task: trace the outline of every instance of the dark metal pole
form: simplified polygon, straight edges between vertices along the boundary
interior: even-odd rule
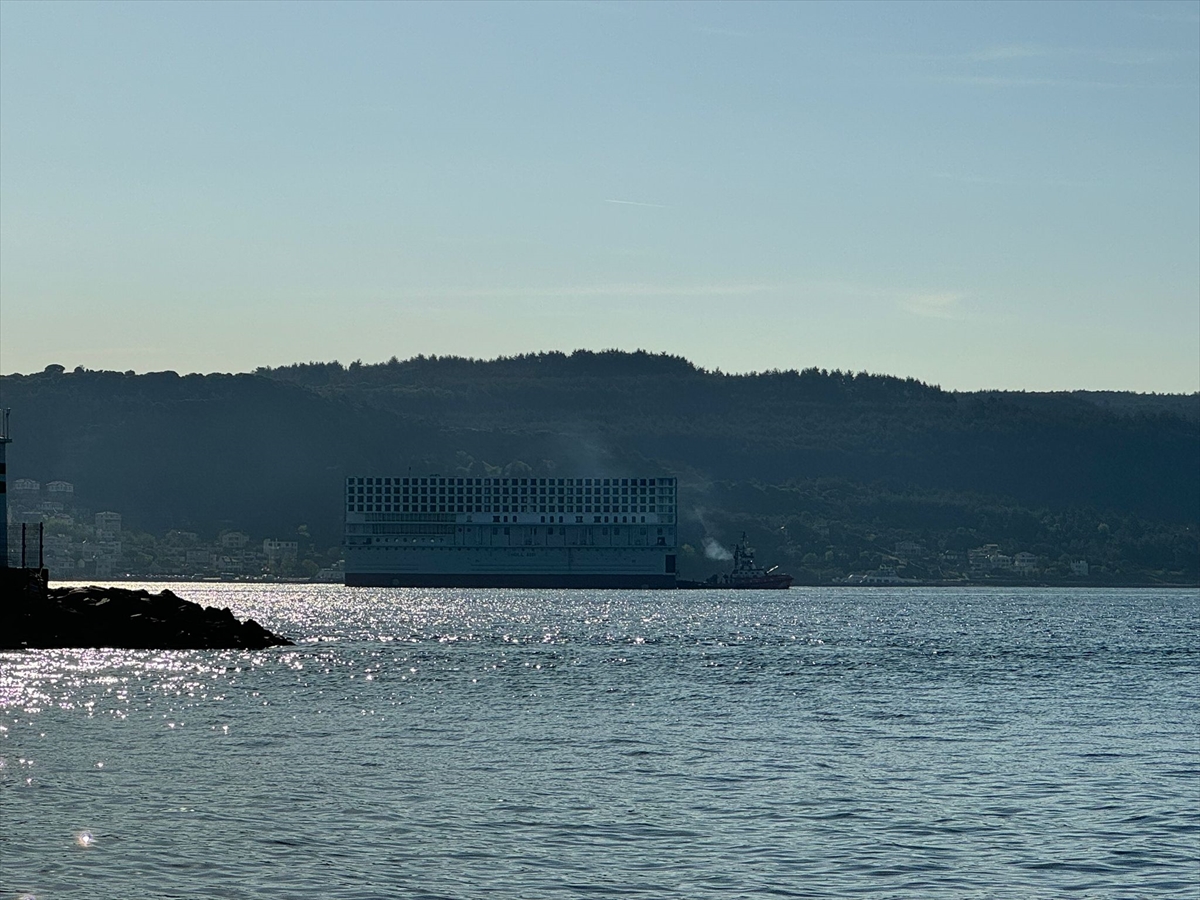
[[[26,532],[27,524],[22,522],[21,558],[21,567],[22,569],[26,568]]]
[[[44,523],[39,523],[39,569],[44,569]]]

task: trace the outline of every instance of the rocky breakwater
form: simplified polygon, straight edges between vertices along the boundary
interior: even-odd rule
[[[184,600],[167,589],[155,595],[143,590],[90,586],[71,588],[49,588],[42,597],[23,593],[0,601],[0,649],[101,648],[144,649],[259,649],[293,643],[267,630],[253,620],[238,621],[229,609],[215,609]]]

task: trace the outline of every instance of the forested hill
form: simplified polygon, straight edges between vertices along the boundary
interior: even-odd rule
[[[737,375],[706,371],[677,356],[579,351],[573,354],[549,353],[486,361],[433,357],[375,365],[312,364],[258,371],[263,376],[308,386],[326,397],[343,399],[429,425],[504,433],[549,432],[568,441],[550,462],[569,470],[581,470],[597,456],[652,459],[674,471],[692,470],[708,479],[773,483],[821,476],[1008,496],[1033,505],[1090,504],[1175,520],[1195,520],[1200,511],[1200,395],[1181,397],[1127,394],[954,393],[910,379],[814,369]],[[532,445],[526,462],[540,463],[539,445]]]
[[[430,356],[375,365],[310,363],[237,375],[125,374],[51,368],[39,374],[6,376],[0,383],[0,403],[13,408],[9,477],[70,480],[92,507],[120,509],[131,525],[149,530],[183,527],[205,532],[233,528],[282,535],[305,523],[321,541],[338,541],[342,478],[350,473],[571,474],[670,473],[681,477],[681,530],[696,545],[709,534],[725,542],[747,527],[766,551],[793,558],[841,559],[830,530],[939,544],[1018,540],[1049,542],[1068,522],[1124,523],[1130,546],[1155,544],[1154,561],[1164,572],[1200,569],[1195,527],[1200,515],[1200,397],[1105,393],[956,393],[910,379],[812,369],[739,375],[704,370],[677,356],[584,351],[520,356],[488,361]]]

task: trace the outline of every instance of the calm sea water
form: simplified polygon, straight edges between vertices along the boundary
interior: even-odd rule
[[[45,898],[563,898],[570,897],[1105,898],[1200,897],[1200,593],[1193,591],[807,589],[782,592],[674,592],[371,590],[324,586],[194,585],[171,585],[183,597],[233,609],[297,640],[299,646],[258,653],[63,651],[0,654],[0,896]]]

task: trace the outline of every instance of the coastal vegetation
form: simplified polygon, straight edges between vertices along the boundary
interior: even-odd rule
[[[261,536],[293,535],[303,524],[323,556],[340,538],[343,478],[349,474],[588,475],[659,472],[680,477],[681,575],[701,578],[724,567],[720,553],[745,531],[764,563],[781,565],[805,582],[826,582],[888,565],[913,578],[1011,577],[1005,567],[972,571],[972,550],[993,545],[996,559],[1025,553],[1040,580],[1074,579],[1072,563],[1089,562],[1088,583],[1200,583],[1200,395],[1146,395],[1105,392],[954,392],[908,378],[813,369],[736,374],[705,370],[680,357],[643,353],[576,351],[484,360],[428,356],[377,364],[312,362],[234,375],[133,374],[53,368],[0,380],[0,403],[13,408],[8,477],[72,481],[94,510],[117,509],[129,530],[159,534],[178,529],[211,537],[234,528]]]

